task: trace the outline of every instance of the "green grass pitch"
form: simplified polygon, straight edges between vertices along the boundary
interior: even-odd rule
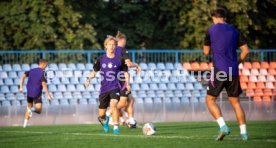
[[[116,147],[121,148],[126,147],[130,148],[135,147],[151,147],[149,148],[158,147],[173,148],[177,147],[181,148],[186,147],[202,147],[206,148],[211,147],[229,147],[233,148],[244,147],[266,147],[264,148],[272,147],[276,148],[276,121],[252,121],[247,123],[247,128],[250,140],[246,142],[239,140],[239,128],[236,122],[227,122],[231,130],[231,134],[224,139],[224,141],[218,142],[214,140],[217,134],[218,127],[215,122],[190,122],[168,123],[154,123],[158,130],[155,136],[142,136],[142,129],[129,129],[125,127],[120,127],[120,136],[115,136],[112,132],[108,133],[104,133],[100,124],[92,125],[68,125],[46,126],[31,126],[25,129],[21,127],[0,127],[0,147],[3,148],[9,147],[22,148],[29,148],[34,147],[38,148],[47,147],[63,147],[67,148],[74,147],[89,147],[93,148],[98,147]]]

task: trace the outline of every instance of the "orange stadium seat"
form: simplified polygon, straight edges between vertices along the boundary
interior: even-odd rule
[[[269,69],[268,74],[271,75],[276,75],[276,70],[274,69]]]
[[[258,80],[257,81],[257,76],[253,75],[252,74],[249,78],[249,81],[253,82],[257,82]]]
[[[269,102],[273,100],[272,99],[270,96],[263,96],[263,101]]]
[[[270,69],[276,69],[276,62],[270,62]]]
[[[268,75],[267,77],[267,81],[270,82],[275,82],[276,81],[274,76],[272,75]]]
[[[255,76],[259,75],[259,73],[258,69],[252,69],[250,74],[252,75],[256,75]]]
[[[201,62],[200,65],[200,69],[201,71],[210,70],[207,62]]]
[[[252,90],[256,89],[256,85],[255,82],[248,82],[247,89]]]
[[[250,75],[250,71],[247,69],[243,69],[242,71],[242,75],[245,75],[249,76]]]
[[[269,69],[269,65],[268,62],[262,62],[261,64],[261,68],[265,69]]]
[[[272,96],[273,94],[272,95],[272,90],[270,89],[266,89],[262,92],[264,93],[263,96]]]
[[[254,101],[258,102],[262,101],[261,97],[259,96],[254,96],[253,99]]]
[[[198,62],[193,62],[191,65],[191,70],[196,71],[200,70],[200,66]]]
[[[248,82],[249,81],[247,76],[243,75],[241,75],[240,78],[240,82]]]
[[[247,83],[246,82],[242,82],[240,83],[242,90],[246,90],[247,88]]]
[[[252,96],[263,96],[263,92],[262,89],[257,89],[254,91],[254,95]]]
[[[267,69],[260,69],[260,75],[267,75],[268,74]]]
[[[266,88],[273,89],[275,88],[272,82],[266,82]]]
[[[251,63],[249,62],[244,62],[243,67],[246,69],[251,69],[252,67]]]
[[[267,81],[266,76],[262,75],[259,75],[258,78],[258,80],[256,81],[261,82],[266,82]]]
[[[191,70],[191,64],[189,62],[185,62],[184,64],[183,62],[183,68],[187,70]]]
[[[260,63],[258,62],[253,62],[252,64],[252,68],[255,69],[260,69],[261,67]]]
[[[265,89],[266,87],[264,83],[262,82],[257,82],[257,86],[256,84],[257,89]]]

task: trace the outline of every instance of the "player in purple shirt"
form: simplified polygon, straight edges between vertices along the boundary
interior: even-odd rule
[[[48,97],[48,100],[51,100],[53,98],[51,94],[49,92],[47,86],[47,81],[45,77],[45,73],[44,71],[47,66],[47,61],[45,60],[40,60],[38,68],[31,69],[30,71],[27,71],[21,76],[20,85],[19,91],[22,92],[23,90],[23,83],[25,78],[28,77],[27,88],[27,100],[28,104],[27,105],[27,109],[25,114],[25,118],[24,122],[23,127],[26,128],[28,124],[28,120],[32,117],[32,113],[31,108],[33,107],[33,103],[35,104],[35,108],[34,112],[40,114],[42,109],[42,99],[41,97],[42,93],[42,89],[44,89]]]
[[[106,50],[106,54],[99,58],[94,65],[94,69],[90,74],[86,82],[85,81],[85,86],[88,87],[91,79],[95,78],[97,72],[100,71],[101,76],[102,76],[100,92],[99,101],[100,101],[99,110],[99,118],[98,118],[100,122],[103,126],[105,132],[109,132],[109,127],[108,123],[109,117],[105,115],[107,107],[110,106],[110,107],[112,111],[112,118],[114,122],[114,126],[113,131],[114,134],[119,134],[119,121],[118,123],[119,118],[117,105],[120,98],[120,91],[121,87],[119,81],[124,79],[125,77],[127,91],[130,91],[129,77],[128,72],[128,68],[123,57],[115,55],[115,50],[117,43],[117,39],[111,36],[109,36],[105,39],[104,46]]]
[[[230,130],[223,119],[222,114],[220,109],[216,103],[216,99],[224,87],[226,90],[228,95],[228,99],[234,110],[238,121],[240,126],[240,131],[242,140],[247,140],[248,136],[246,130],[246,125],[245,114],[243,109],[240,104],[239,100],[239,96],[242,92],[239,79],[238,64],[244,60],[249,53],[249,49],[245,40],[242,34],[233,26],[225,22],[227,11],[223,8],[219,8],[212,12],[212,17],[214,24],[208,30],[206,34],[204,46],[204,54],[208,55],[210,51],[212,51],[214,67],[212,70],[211,78],[209,84],[207,88],[207,92],[206,103],[209,110],[212,115],[216,120],[220,127],[219,134],[216,140],[218,141],[222,140],[225,136],[230,134]],[[241,53],[238,60],[237,55],[237,48],[240,48],[242,52]]]

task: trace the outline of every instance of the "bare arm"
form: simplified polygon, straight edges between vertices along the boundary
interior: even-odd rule
[[[23,92],[23,85],[24,81],[27,76],[25,73],[23,74],[22,75],[20,81],[20,85],[19,92]]]
[[[130,59],[126,59],[125,61],[126,65],[130,68],[136,68],[137,72],[140,72],[141,70],[141,68],[137,65],[133,63],[132,63]]]
[[[203,48],[204,55],[209,55],[210,51],[210,46],[204,45]]]
[[[240,63],[244,61],[244,60],[247,56],[249,52],[249,48],[247,44],[243,44],[245,45],[240,46],[241,51],[242,51],[240,55],[240,57],[238,63]]]
[[[89,75],[85,83],[85,87],[88,87],[90,84],[90,80],[94,79],[96,76],[97,71],[96,73],[96,71],[92,71]]]
[[[132,91],[131,90],[130,83],[130,76],[128,72],[125,72],[124,74],[125,78],[126,86],[128,92]]]

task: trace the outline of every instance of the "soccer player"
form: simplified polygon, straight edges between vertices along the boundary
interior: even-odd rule
[[[135,128],[136,124],[136,122],[134,119],[134,98],[131,94],[131,92],[128,92],[126,88],[125,89],[126,82],[124,81],[120,81],[121,87],[121,93],[120,100],[118,104],[119,113],[120,117],[120,124],[123,124],[124,122],[122,111],[123,108],[126,112],[128,117],[127,123],[128,121],[129,126],[134,125],[131,127]],[[116,37],[116,38],[118,41],[118,45],[117,45],[115,54],[120,56],[124,57],[125,61],[125,62],[129,68],[136,68],[137,72],[141,72],[141,68],[137,65],[131,62],[128,52],[125,48],[126,44],[126,38],[125,34],[124,34],[119,31],[118,30]]]
[[[91,79],[95,78],[96,74],[99,70],[102,77],[100,92],[99,101],[100,101],[99,110],[99,121],[103,126],[105,132],[109,132],[109,127],[108,123],[109,117],[105,115],[107,107],[110,106],[112,113],[112,117],[114,124],[113,133],[115,134],[119,134],[119,124],[118,120],[119,120],[117,105],[120,98],[120,88],[119,79],[123,79],[123,76],[125,77],[127,91],[130,91],[128,68],[126,64],[125,65],[125,60],[121,56],[117,56],[115,53],[115,49],[117,44],[117,39],[111,36],[109,36],[105,39],[104,44],[104,45],[106,52],[106,54],[99,58],[94,65],[94,69],[90,74],[88,78],[85,83],[85,86],[88,87]],[[122,74],[123,71],[123,75]]]
[[[19,91],[22,92],[23,90],[23,83],[25,78],[28,77],[27,88],[27,100],[28,104],[27,105],[27,109],[25,114],[25,118],[23,126],[23,128],[26,128],[28,124],[29,119],[32,117],[32,112],[31,108],[33,107],[33,103],[35,104],[35,108],[34,112],[38,114],[40,114],[42,109],[42,99],[41,97],[42,93],[42,89],[44,89],[48,97],[48,100],[51,100],[53,98],[51,94],[49,93],[47,85],[47,81],[45,77],[45,73],[44,71],[47,66],[47,61],[45,60],[40,60],[39,63],[39,67],[37,68],[31,69],[30,71],[26,71],[21,77],[20,82],[20,86]]]
[[[211,78],[208,85],[207,90],[206,104],[209,110],[212,115],[216,120],[220,128],[218,137],[215,139],[218,141],[222,140],[225,136],[230,134],[230,130],[223,119],[221,111],[219,107],[216,103],[216,99],[224,87],[226,90],[228,95],[228,99],[235,112],[240,128],[241,140],[248,140],[248,135],[246,129],[246,123],[245,114],[243,109],[239,101],[239,96],[242,92],[240,84],[239,77],[238,64],[245,59],[249,52],[249,48],[242,34],[233,26],[225,22],[226,20],[227,11],[223,8],[219,8],[215,10],[211,14],[214,25],[210,26],[206,34],[204,45],[204,54],[208,55],[211,49],[213,57],[214,68],[211,72]],[[236,51],[238,47],[242,50],[238,60]],[[223,74],[226,77],[222,77]]]

